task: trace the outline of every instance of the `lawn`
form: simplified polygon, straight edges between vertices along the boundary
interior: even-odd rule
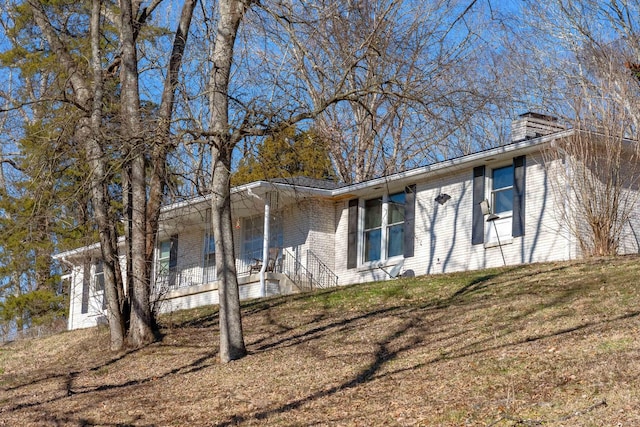
[[[244,302],[242,315],[249,356],[226,365],[218,362],[217,308],[210,307],[178,312],[162,318],[163,340],[141,349],[116,354],[108,351],[108,330],[104,328],[68,332],[40,339],[22,340],[0,346],[0,425],[66,426],[230,426],[235,425],[318,426],[640,426],[640,257],[620,257],[577,262],[542,264],[389,281]]]

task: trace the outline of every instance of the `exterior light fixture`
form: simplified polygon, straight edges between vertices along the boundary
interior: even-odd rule
[[[440,193],[435,199],[435,201],[441,205],[444,205],[447,201],[451,199],[451,196],[445,193]]]

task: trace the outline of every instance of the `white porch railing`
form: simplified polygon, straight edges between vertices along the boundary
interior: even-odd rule
[[[301,290],[337,286],[338,278],[312,251],[307,251],[306,266],[291,252],[280,248],[275,259],[270,262],[269,271],[286,274]],[[216,278],[215,266],[204,267],[200,264],[179,265],[168,273],[157,276],[155,282],[156,289],[160,291],[168,291],[191,286],[196,286],[214,282]],[[243,276],[258,272],[260,268],[262,251],[257,251],[253,254],[246,254],[241,258],[236,260],[236,271],[238,276]]]

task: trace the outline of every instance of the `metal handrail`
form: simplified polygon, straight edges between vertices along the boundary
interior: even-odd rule
[[[310,250],[307,251],[306,266],[298,258],[286,249],[280,249],[280,253],[269,271],[286,274],[301,290],[307,290],[337,286],[338,282],[338,276]],[[181,288],[209,283],[216,280],[215,266],[207,267],[198,262],[186,265],[179,265],[166,272],[156,274],[155,288],[160,293]],[[255,263],[260,261],[256,254],[256,258],[246,255],[241,258],[236,259],[236,269],[238,276],[250,274]]]
[[[314,253],[310,250],[307,250],[307,270],[310,271],[318,287],[323,288],[334,287],[338,285],[338,276]]]

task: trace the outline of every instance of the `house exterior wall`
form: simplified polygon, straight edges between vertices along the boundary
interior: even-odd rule
[[[636,188],[626,190],[628,191],[625,196],[630,204],[633,204],[633,208],[627,222],[625,223],[620,236],[619,251],[620,254],[640,254],[640,189]]]
[[[282,213],[283,223],[283,235],[284,248],[300,262],[303,266],[308,267],[308,250],[314,253],[324,264],[333,270],[335,263],[334,245],[335,239],[335,214],[334,203],[328,200],[304,199],[297,204],[288,206]]]
[[[531,154],[526,156],[525,205],[525,236],[502,239],[499,246],[496,241],[475,245],[471,244],[473,198],[472,191],[472,168],[464,168],[426,181],[416,182],[415,233],[415,255],[404,260],[403,271],[411,270],[417,275],[453,272],[516,264],[568,259],[575,255],[571,240],[558,215],[558,201],[554,198],[542,155]],[[388,274],[376,265],[366,267],[360,263],[358,268],[346,269],[347,243],[348,201],[343,201],[337,209],[338,222],[335,236],[336,272],[340,278],[340,284],[358,283],[389,278]],[[510,164],[512,158],[501,160],[486,163],[487,170]],[[452,198],[442,205],[434,200],[441,193],[449,194]],[[485,235],[493,235],[492,223],[485,223]],[[382,267],[388,271],[395,261],[391,261]],[[372,198],[380,194],[371,193]],[[490,194],[485,190],[487,199]]]
[[[374,180],[329,192],[319,189],[291,197],[300,188],[288,188],[273,199],[272,214],[282,226],[282,272],[266,272],[265,295],[294,292],[309,285],[293,282],[293,269],[310,270],[311,252],[337,275],[339,285],[390,279],[389,271],[403,261],[401,271],[421,275],[480,269],[506,265],[574,259],[582,256],[575,234],[583,225],[572,210],[576,200],[569,190],[571,158],[545,155],[537,147],[552,145],[550,138],[545,143],[525,141],[471,156],[389,177],[385,180]],[[180,276],[178,285],[156,290],[155,300],[160,313],[218,303],[218,282],[207,280],[203,274],[205,236],[209,228],[208,205],[198,206],[188,205],[168,210],[173,216],[163,220],[160,242],[178,235],[177,266]],[[411,248],[405,240],[393,239],[388,252],[400,255],[378,261],[362,262],[365,200],[382,198],[381,216],[401,212],[397,207],[404,203],[405,219],[414,217],[413,249],[404,257],[396,244],[404,241],[404,249]],[[89,327],[103,322],[102,291],[96,290],[93,275],[83,264],[89,262],[73,254],[73,259],[62,258],[73,265],[70,276],[70,292],[69,329]],[[488,222],[489,215],[473,217],[479,194],[491,202],[492,171],[512,165],[513,169],[513,190],[520,188],[524,171],[524,207],[514,202],[511,214],[506,207],[494,222]],[[640,253],[640,209],[637,205],[640,189],[629,188],[636,206],[625,224],[620,240],[620,253]],[[250,267],[254,260],[237,262],[241,300],[264,296],[259,275],[251,272]],[[349,268],[349,223],[358,210],[358,262],[356,268]],[[264,211],[257,193],[240,207],[241,216],[263,218]],[[244,222],[234,220],[234,237],[236,258],[243,259]],[[83,276],[90,274],[91,285],[86,313],[81,313],[83,305]],[[273,187],[266,187],[266,183],[256,183],[255,187],[264,190],[261,197],[273,197]],[[97,251],[95,245],[79,252],[90,259]],[[514,233],[511,227],[514,215],[524,218],[524,224],[517,220]],[[383,258],[387,248],[382,237],[380,254]],[[389,220],[389,231],[396,223]],[[472,244],[484,237],[483,243]]]
[[[69,273],[69,299],[68,330],[79,329],[96,326],[96,325],[106,323],[106,310],[103,306],[104,295],[104,291],[97,289],[94,276],[95,270],[95,265],[91,262],[98,257],[97,251],[93,251],[93,253],[89,252],[84,256],[74,258],[74,264]],[[88,284],[87,295],[87,310],[83,314],[83,290],[85,278]],[[119,257],[122,277],[126,280],[126,272],[124,264],[124,257]]]
[[[309,229],[309,237],[308,242],[309,248],[315,255],[319,257],[326,266],[331,270],[335,270],[335,231],[336,227],[335,218],[335,208],[333,202],[316,200],[309,204],[309,217],[311,221]]]
[[[95,287],[93,283],[89,283],[89,292],[87,312],[82,314],[83,296],[83,291],[84,265],[75,265],[71,271],[70,286],[70,300],[68,320],[68,330],[79,329],[96,326],[104,322],[105,310],[102,309],[102,292],[98,293],[95,291]]]

